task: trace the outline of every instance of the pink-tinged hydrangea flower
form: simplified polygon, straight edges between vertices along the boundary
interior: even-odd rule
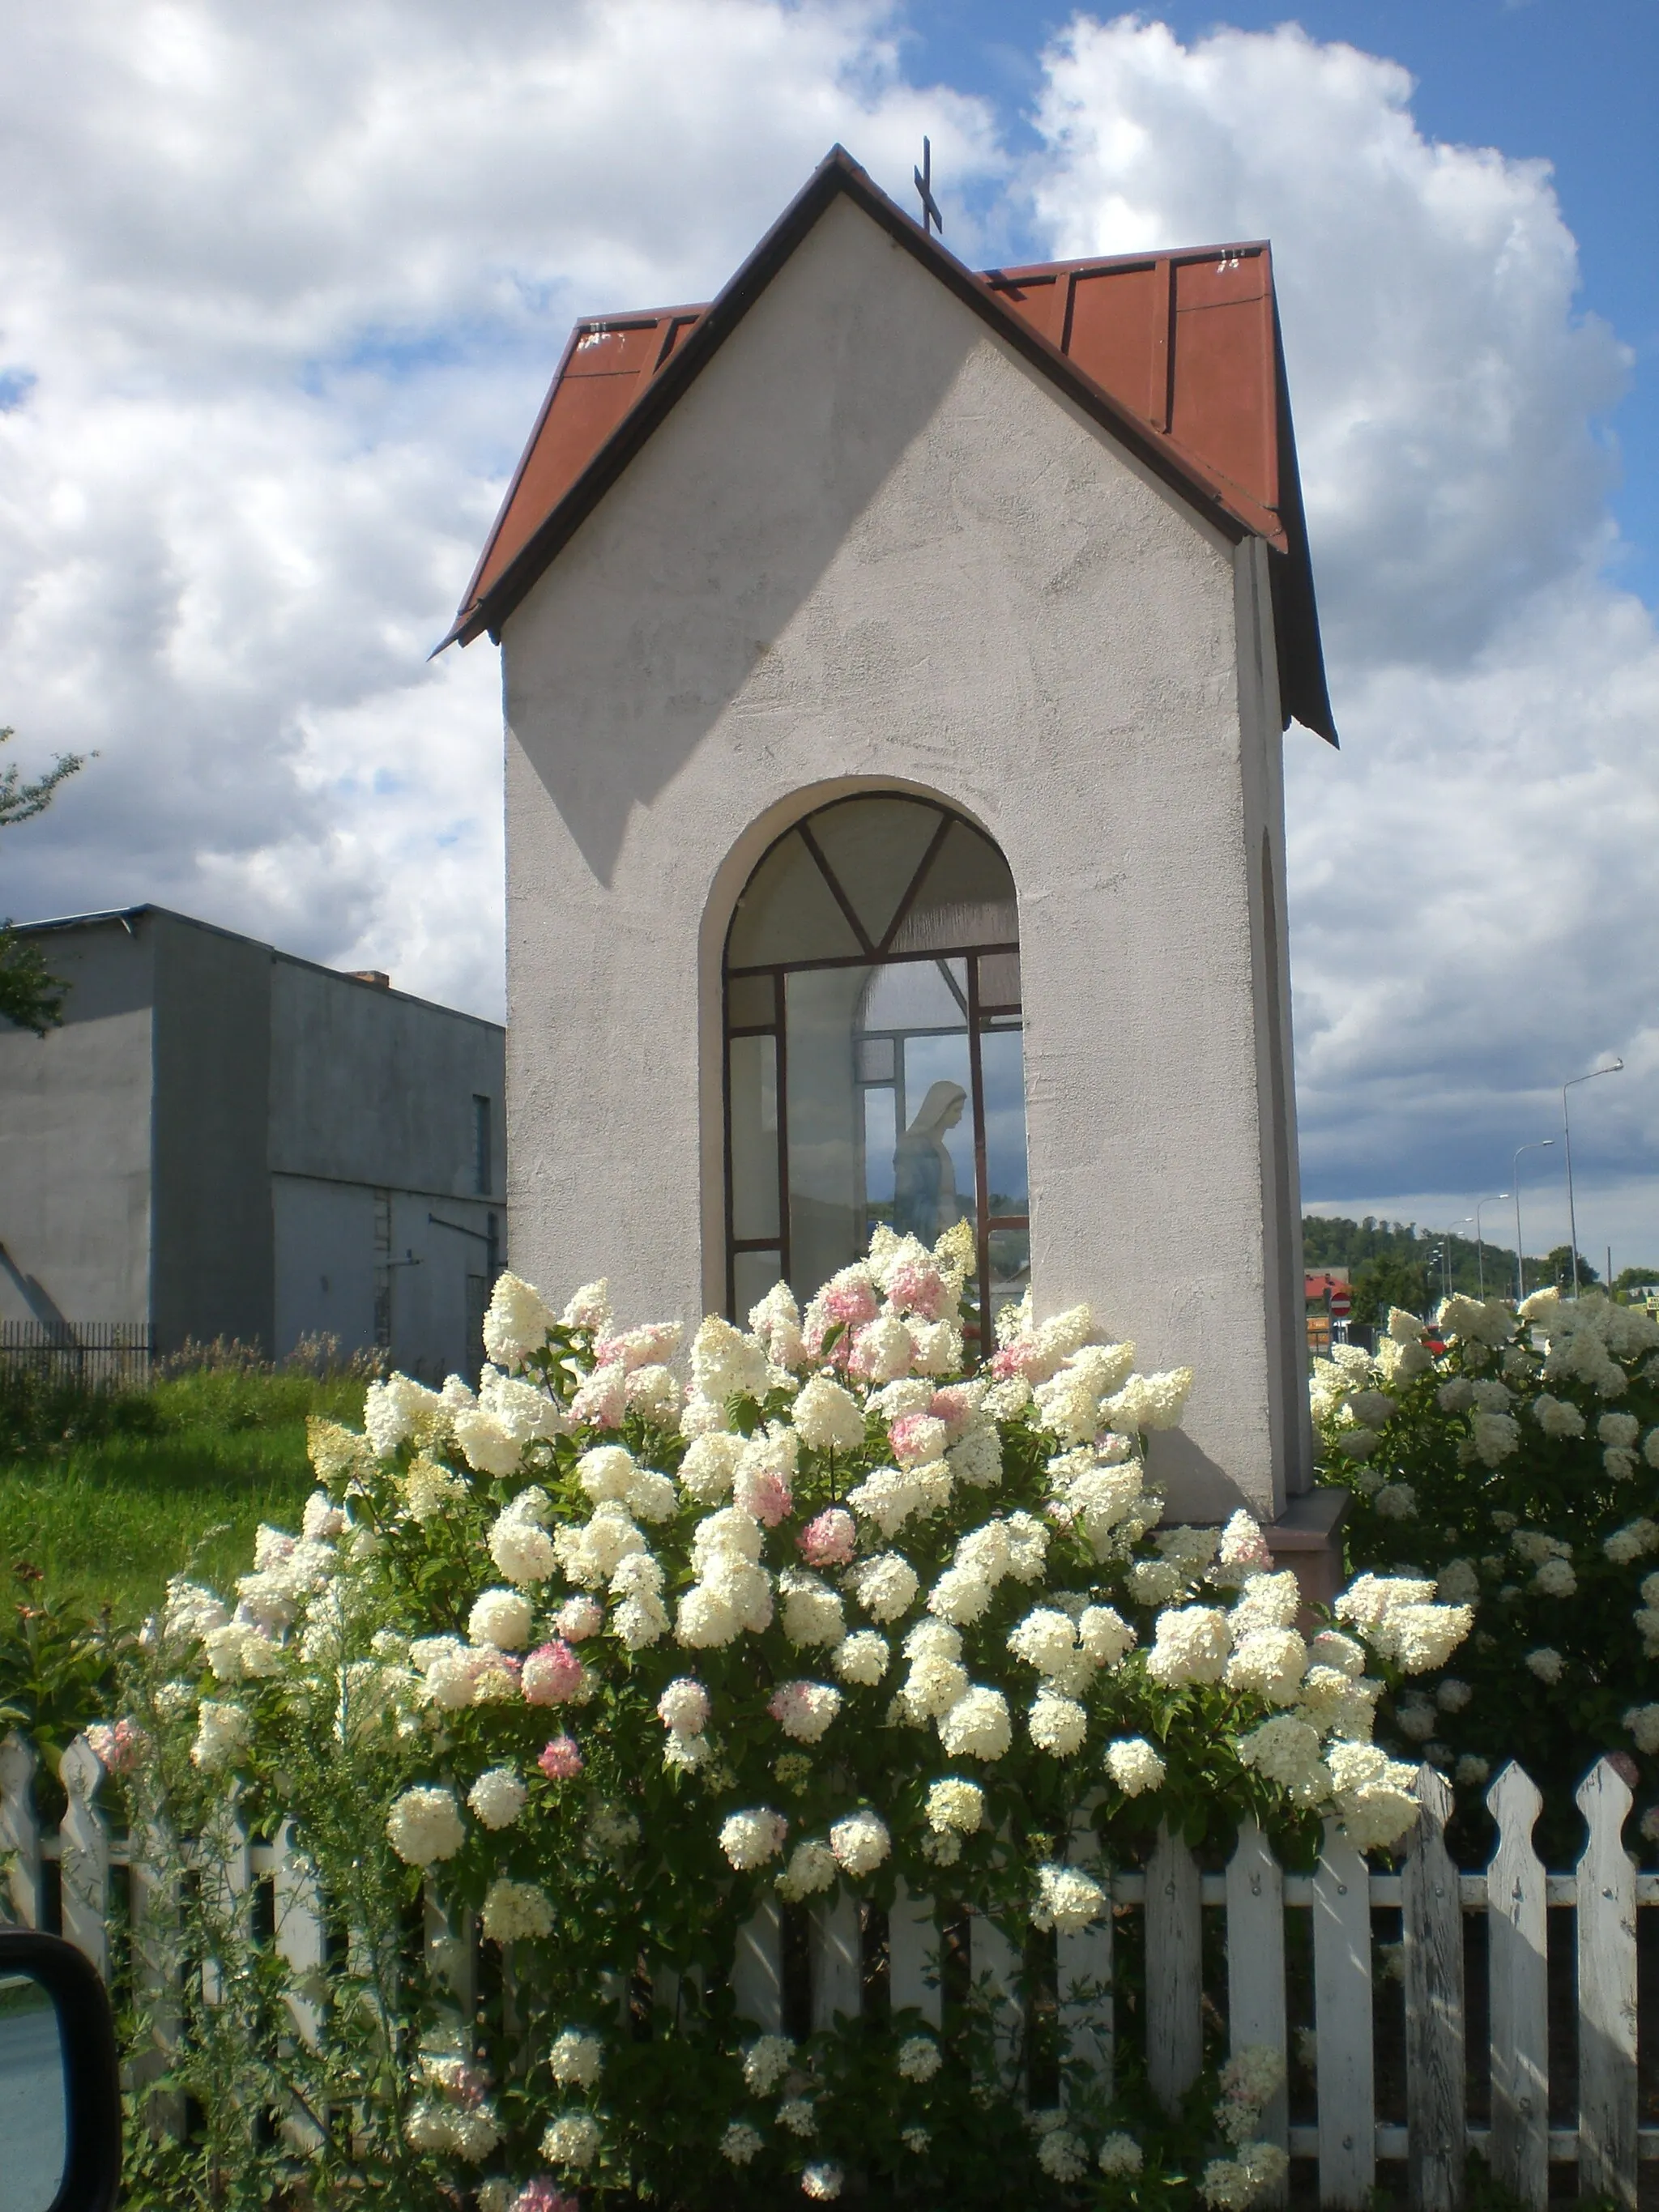
[[[763,1469],[746,1480],[739,1478],[739,1504],[768,1528],[777,1527],[793,1511],[793,1492],[787,1480],[775,1469]]]
[[[802,1530],[798,1540],[801,1553],[810,1565],[819,1567],[849,1564],[856,1549],[856,1524],[852,1515],[842,1508],[830,1507],[815,1516]]]
[[[944,1424],[929,1414],[918,1413],[901,1416],[891,1423],[890,1432],[894,1455],[900,1467],[909,1467],[932,1462],[940,1457],[948,1439]]]
[[[665,1726],[678,1732],[694,1735],[702,1731],[710,1717],[711,1701],[706,1687],[694,1678],[682,1677],[670,1682],[658,1700],[657,1711]]]
[[[574,1650],[562,1638],[538,1647],[523,1663],[521,1680],[526,1701],[533,1705],[549,1705],[579,1700],[587,1685],[586,1668]]]
[[[877,1291],[867,1273],[860,1267],[844,1270],[830,1280],[812,1303],[830,1327],[839,1323],[850,1329],[873,1320],[880,1310]]]
[[[933,1417],[945,1424],[948,1442],[953,1443],[961,1440],[977,1416],[981,1393],[971,1385],[957,1384],[935,1391],[927,1409]]]
[[[938,1268],[933,1266],[907,1260],[895,1269],[888,1283],[888,1300],[892,1310],[898,1314],[914,1313],[929,1322],[939,1319],[946,1300],[946,1285]]]
[[[816,1741],[825,1733],[842,1705],[842,1693],[832,1686],[800,1680],[781,1685],[769,1703],[768,1711],[790,1737],[805,1742]]]
[[[682,1331],[678,1323],[662,1323],[600,1337],[594,1346],[594,1358],[597,1368],[620,1364],[629,1376],[643,1367],[658,1365],[672,1358],[679,1345]]]
[[[511,2198],[508,2212],[580,2212],[579,2199],[563,2196],[552,2177],[546,2175],[534,2175]]]
[[[569,1414],[574,1425],[587,1425],[603,1431],[620,1428],[626,1408],[626,1370],[618,1360],[595,1369],[580,1385],[572,1400]]]
[[[584,1762],[576,1741],[568,1735],[562,1735],[550,1741],[537,1760],[541,1771],[549,1779],[560,1780],[573,1778],[583,1771]]]
[[[118,1777],[135,1771],[149,1743],[143,1731],[131,1719],[123,1717],[112,1725],[95,1723],[85,1729],[86,1740],[107,1773]]]

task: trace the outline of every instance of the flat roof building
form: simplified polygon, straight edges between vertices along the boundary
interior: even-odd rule
[[[380,1346],[397,1366],[429,1379],[476,1369],[482,1314],[504,1250],[503,1030],[497,1024],[392,990],[381,975],[341,973],[179,914],[148,905],[25,927],[70,988],[62,1026],[41,1039],[0,1020],[0,1320],[60,1328],[119,1322],[148,1330],[152,1350],[166,1354],[189,1340],[239,1338],[280,1358],[306,1335],[332,1334],[346,1352]]]

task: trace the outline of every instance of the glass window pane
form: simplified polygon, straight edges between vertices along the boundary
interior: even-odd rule
[[[733,1235],[738,1238],[776,1237],[780,1233],[776,1047],[774,1036],[733,1037],[729,1045]]]
[[[895,1188],[895,1156],[897,1135],[896,1096],[892,1088],[872,1086],[864,1093],[865,1172],[866,1212],[872,1231],[878,1223],[891,1223]]]
[[[988,840],[961,822],[954,823],[895,939],[893,951],[944,949],[975,944],[1014,941],[1018,933],[1014,885],[1006,860]]]
[[[985,955],[980,961],[979,995],[981,1009],[1000,1010],[1021,1006],[1020,958],[1017,951]]]
[[[991,1308],[994,1322],[996,1312],[1006,1304],[1019,1302],[1030,1281],[1030,1241],[1029,1228],[991,1230],[988,1238],[989,1246]]]
[[[908,1036],[903,1044],[907,1121],[895,1147],[894,1228],[930,1244],[958,1220],[975,1218],[974,1143],[968,1041],[965,1028],[953,1035]]]
[[[866,973],[870,986],[861,1019],[861,1027],[871,1031],[902,1031],[907,1030],[966,1027],[966,964],[964,961],[894,963]]]
[[[763,860],[738,903],[727,940],[727,964],[732,969],[766,963],[842,957],[860,951],[856,938],[817,866],[798,835],[791,831]]]
[[[891,1084],[895,1079],[896,1068],[895,1042],[891,1036],[861,1038],[860,1048],[860,1079],[868,1084]]]
[[[735,1288],[734,1316],[740,1324],[781,1279],[780,1255],[776,1250],[741,1252],[732,1255]]]
[[[791,1279],[798,1297],[807,1297],[832,1274],[860,1256],[866,1245],[863,1158],[864,1097],[855,1079],[854,1031],[870,971],[863,967],[792,973],[786,980],[787,1093],[787,1113],[790,1188]]]
[[[980,1041],[986,1129],[988,1188],[990,1215],[1025,1213],[1029,1208],[1023,1067],[1023,1036],[1018,1029],[1004,1029],[982,1034]]]
[[[943,818],[938,808],[902,798],[868,797],[835,804],[811,818],[811,830],[873,945],[879,945]]]
[[[771,1026],[775,1020],[775,997],[774,979],[769,975],[733,978],[727,986],[727,1018],[730,1028]]]

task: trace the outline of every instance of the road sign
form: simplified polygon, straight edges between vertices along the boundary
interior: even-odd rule
[[[1333,1286],[1328,1295],[1328,1310],[1332,1319],[1346,1319],[1351,1312],[1352,1299],[1350,1291],[1345,1287]]]

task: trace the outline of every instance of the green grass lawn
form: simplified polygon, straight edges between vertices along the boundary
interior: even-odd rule
[[[108,1605],[118,1622],[135,1622],[155,1602],[168,1577],[184,1568],[222,1589],[251,1567],[253,1534],[261,1520],[294,1529],[312,1483],[306,1460],[305,1419],[313,1411],[361,1425],[364,1385],[361,1379],[198,1371],[157,1384],[140,1396],[57,1421],[58,1436],[15,1438],[0,1462],[0,1579],[21,1561],[42,1570],[41,1595],[69,1600],[93,1614]]]

